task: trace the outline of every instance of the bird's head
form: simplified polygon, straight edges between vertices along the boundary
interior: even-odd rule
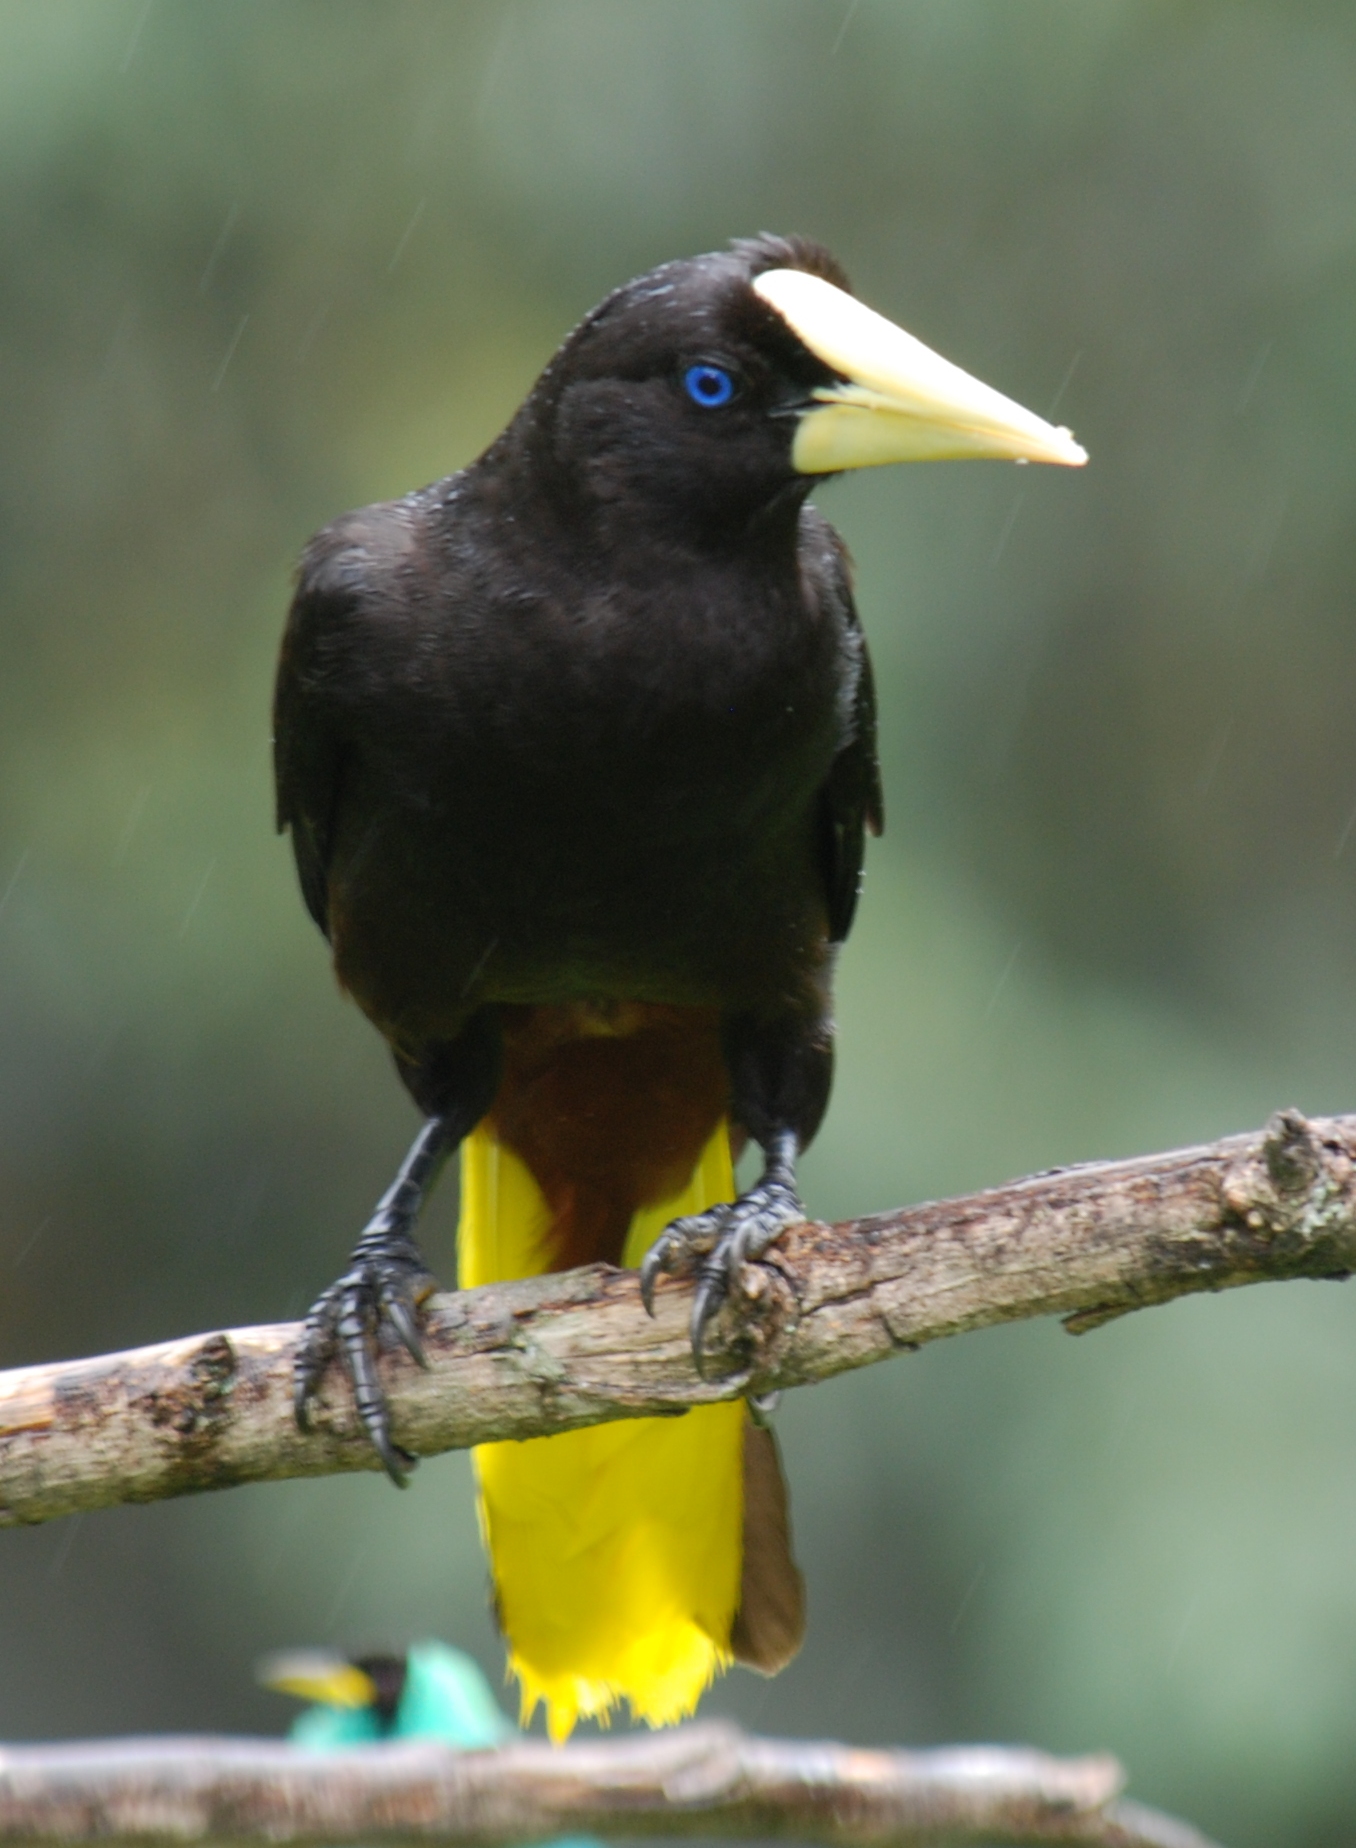
[[[664,265],[611,293],[566,339],[523,409],[534,449],[563,493],[602,508],[699,530],[739,530],[770,506],[798,507],[814,477],[885,462],[983,457],[1080,465],[1087,457],[1072,437],[956,367],[855,298],[835,259],[811,241],[763,235],[719,252]]]

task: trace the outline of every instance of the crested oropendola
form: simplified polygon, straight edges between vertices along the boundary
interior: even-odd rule
[[[278,823],[290,830],[305,902],[330,941],[338,980],[380,1030],[426,1122],[339,1278],[312,1308],[295,1370],[300,1422],[331,1358],[346,1366],[364,1427],[397,1483],[413,1460],[393,1442],[374,1360],[383,1324],[420,1360],[419,1307],[434,1286],[413,1236],[420,1207],[450,1151],[464,1151],[458,1281],[464,1286],[602,1260],[636,1266],[647,1305],[661,1272],[697,1272],[691,1331],[696,1352],[737,1271],[802,1215],[795,1165],[824,1115],[832,1067],[831,975],[857,903],[865,836],[883,825],[873,686],[843,543],[806,497],[817,477],[881,462],[970,457],[1081,464],[1074,439],[972,378],[854,299],[835,259],[814,243],[765,235],[652,271],[614,291],[567,337],[502,435],[467,469],[401,499],[351,512],[313,538],[303,557],[282,651],[275,701]],[[690,1710],[710,1676],[733,1657],[772,1672],[798,1647],[804,1617],[774,1442],[737,1403],[479,1450],[476,1458],[499,1613],[527,1708],[544,1699],[553,1736],[622,1698],[656,1724]],[[762,1175],[735,1198],[730,1135],[762,1149]]]

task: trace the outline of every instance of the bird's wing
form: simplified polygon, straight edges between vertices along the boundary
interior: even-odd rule
[[[883,795],[877,752],[876,696],[870,658],[853,599],[850,560],[841,540],[826,527],[824,548],[820,553],[821,581],[844,632],[844,741],[833,762],[819,798],[820,855],[828,907],[831,942],[843,942],[851,927],[859,896],[866,834],[880,835],[884,824]]]
[[[328,874],[346,761],[350,755],[343,710],[354,694],[352,663],[364,654],[355,644],[396,591],[395,576],[410,539],[404,509],[397,503],[370,507],[346,516],[315,536],[303,555],[284,636],[274,698],[274,761],[277,829],[289,829],[301,887],[308,910],[323,932],[329,934]]]

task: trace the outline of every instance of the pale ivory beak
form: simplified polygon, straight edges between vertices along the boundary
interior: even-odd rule
[[[374,1683],[366,1673],[347,1661],[322,1651],[295,1651],[269,1656],[257,1665],[256,1675],[260,1684],[295,1697],[342,1708],[363,1708],[375,1700],[377,1691]]]
[[[941,357],[911,335],[824,279],[798,269],[767,270],[752,281],[755,292],[784,319],[803,344],[847,382],[814,390],[818,407],[802,413],[791,450],[797,472],[815,474],[899,461],[988,458],[1082,466],[1088,457],[1067,428],[1056,428]]]

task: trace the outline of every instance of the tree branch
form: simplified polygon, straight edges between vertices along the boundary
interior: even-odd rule
[[[729,1724],[703,1723],[654,1734],[554,1747],[530,1740],[489,1751],[459,1752],[432,1742],[405,1742],[314,1754],[274,1740],[166,1738],[0,1748],[0,1842],[135,1842],[142,1848],[182,1848],[182,1844],[445,1844],[481,1848],[585,1832],[606,1836],[792,1837],[864,1848],[936,1848],[939,1843],[1055,1843],[1100,1848],[1211,1848],[1187,1824],[1119,1799],[1123,1773],[1110,1756],[1058,1760],[1030,1750],[986,1747],[908,1752],[750,1738]]]
[[[1259,1132],[1176,1153],[1051,1171],[980,1194],[833,1225],[793,1227],[762,1263],[748,1267],[738,1302],[723,1313],[709,1347],[707,1380],[694,1371],[687,1334],[691,1284],[661,1283],[653,1321],[642,1312],[635,1274],[601,1266],[433,1298],[426,1323],[427,1373],[396,1351],[381,1360],[398,1442],[417,1454],[560,1431],[616,1418],[676,1411],[697,1403],[813,1382],[946,1336],[995,1323],[1055,1313],[1073,1333],[1186,1293],[1297,1278],[1342,1278],[1356,1267],[1356,1116],[1308,1122],[1286,1110]],[[290,1363],[299,1325],[283,1324],[193,1337],[125,1353],[0,1373],[0,1525],[36,1522],[73,1512],[255,1481],[375,1467],[341,1380],[331,1377],[315,1410],[316,1435],[299,1434],[291,1410]]]

